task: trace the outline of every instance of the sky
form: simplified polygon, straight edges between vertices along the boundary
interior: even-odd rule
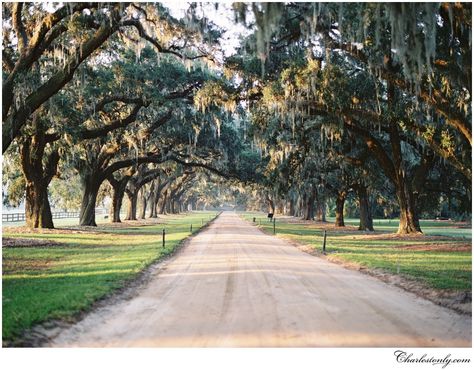
[[[244,25],[234,23],[234,14],[230,2],[222,2],[218,3],[218,8],[216,11],[214,3],[208,3],[200,3],[202,7],[202,14],[205,16],[219,27],[226,30],[223,36],[223,40],[222,45],[225,56],[229,56],[233,54],[240,43],[239,38],[249,34],[250,32]],[[172,15],[177,18],[181,18],[191,2],[187,1],[163,1],[162,4],[170,9]]]
[[[212,2],[200,2],[202,13],[199,15],[204,15],[219,27],[226,30],[223,35],[223,39],[222,46],[224,54],[226,57],[234,54],[240,43],[239,38],[247,35],[251,32],[243,25],[234,23],[234,14],[231,6],[233,2],[223,1],[214,1]],[[176,1],[158,1],[168,8],[173,16],[177,18],[182,18],[186,9],[194,2],[178,0]],[[44,8],[52,13],[57,7],[57,2],[44,2]],[[252,14],[249,14],[249,20],[252,21]],[[215,4],[218,3],[218,8],[216,11]]]

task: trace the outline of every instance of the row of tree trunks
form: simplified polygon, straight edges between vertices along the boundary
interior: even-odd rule
[[[326,201],[323,199],[318,199],[317,193],[312,186],[312,189],[307,193],[302,195],[300,200],[302,204],[300,212],[297,212],[297,197],[290,197],[287,202],[287,207],[283,207],[288,210],[285,214],[295,217],[301,217],[305,220],[315,220],[319,222],[326,222]],[[352,187],[358,196],[360,208],[360,217],[359,230],[373,231],[373,224],[368,193],[367,186],[360,184],[353,184]],[[345,227],[344,216],[344,206],[348,193],[348,189],[342,189],[338,191],[336,198],[336,207],[335,212],[336,216],[335,225],[337,227]],[[276,202],[280,205],[283,203]]]

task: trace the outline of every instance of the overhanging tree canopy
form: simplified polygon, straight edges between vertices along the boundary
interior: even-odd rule
[[[3,147],[12,181],[4,179],[17,201],[24,186],[32,227],[51,227],[47,187],[60,168],[76,169],[83,181],[82,225],[95,225],[94,210],[100,187],[107,179],[113,190],[115,221],[120,220],[120,204],[125,193],[136,204],[139,195],[150,200],[152,216],[156,215],[160,197],[195,200],[199,198],[189,184],[205,180],[204,170],[247,187],[249,195],[267,202],[271,208],[312,219],[322,219],[334,203],[337,224],[342,227],[345,199],[356,199],[363,229],[372,230],[371,211],[381,204],[395,205],[400,221],[399,233],[421,232],[418,219],[442,195],[454,202],[458,213],[471,212],[462,205],[471,202],[471,153],[472,149],[471,106],[471,7],[465,3],[238,3],[215,6],[220,12],[232,11],[237,21],[250,29],[237,52],[223,59],[222,31],[202,15],[198,5],[193,3],[177,18],[160,3],[85,3],[55,4],[52,9],[41,4],[4,4],[3,74]],[[21,152],[23,178],[18,176],[12,156]],[[450,184],[435,185],[449,173],[452,179]],[[177,208],[167,201],[159,203],[163,209]]]

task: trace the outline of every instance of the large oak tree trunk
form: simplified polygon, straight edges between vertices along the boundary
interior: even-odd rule
[[[85,182],[84,192],[83,194],[80,212],[80,220],[79,222],[81,226],[97,226],[95,219],[95,209],[97,197],[101,182],[97,180],[97,176],[94,174],[86,177],[84,182]]]
[[[126,187],[130,179],[134,173],[134,169],[130,169],[120,180],[116,180],[112,173],[112,175],[108,177],[108,180],[111,185],[113,189],[112,204],[111,217],[112,215],[112,222],[121,223],[120,214],[121,210]]]
[[[160,214],[165,214],[167,213],[166,204],[167,206],[168,191],[166,191],[163,196],[161,202],[162,202],[160,208]]]
[[[314,218],[314,202],[315,201],[311,202],[308,201],[305,207],[304,214],[303,218],[305,219],[303,220],[313,220]]]
[[[386,175],[395,187],[400,210],[400,222],[398,232],[400,234],[421,233],[416,206],[410,183],[407,178],[407,172],[403,162],[403,157],[399,127],[399,122],[395,119],[389,120],[389,134],[391,150],[391,156],[387,154],[386,149],[367,131],[349,123],[348,127],[355,132],[362,135],[366,142],[368,149],[372,151],[376,160],[378,161]],[[387,98],[389,110],[396,111],[395,100],[395,88],[392,82],[389,81],[387,88]],[[392,68],[391,63],[391,56],[388,55],[384,58],[387,68]]]
[[[336,216],[335,225],[337,227],[343,227],[345,226],[344,219],[344,206],[347,193],[345,190],[341,190],[340,192],[339,190],[336,200],[336,208],[335,212]]]
[[[316,194],[315,190],[311,190],[310,194],[307,194],[304,198],[306,202],[305,201],[304,208],[304,212],[303,219],[306,220],[313,220],[315,215],[315,208]]]
[[[32,228],[54,228],[53,220],[48,197],[47,186],[41,182],[27,182],[26,187],[25,211],[26,219],[26,226]]]
[[[415,207],[415,201],[413,193],[411,192],[409,184],[405,181],[398,186],[396,192],[399,205],[400,209],[400,216],[398,232],[400,234],[421,233],[421,229],[418,216],[417,211]]]
[[[398,127],[393,127],[390,133],[395,169],[395,177],[394,186],[395,184],[397,198],[400,209],[400,218],[398,232],[400,234],[421,233],[421,229],[416,208],[416,204],[409,180],[407,179],[403,165]]]
[[[152,203],[151,204],[150,217],[152,217],[157,218],[158,216],[159,210],[161,214],[160,201],[160,197],[163,191],[168,184],[167,180],[163,182],[159,179],[158,178],[157,182],[153,195]]]
[[[290,199],[289,206],[289,215],[291,216],[295,216],[295,201],[292,196]]]
[[[274,201],[270,198],[271,197],[267,195],[266,197],[268,204],[269,213],[271,213],[275,215],[275,206]]]
[[[159,193],[158,191],[159,185],[158,181],[157,183],[152,184],[150,197],[149,198],[150,211],[149,212],[149,218],[157,218],[157,206]]]
[[[172,213],[171,210],[171,198],[169,195],[166,200],[165,206],[166,212],[166,214],[170,214]]]
[[[148,203],[147,198],[147,196],[144,188],[142,188],[140,192],[140,211],[139,218],[141,219],[145,219],[146,215],[146,211]],[[152,189],[151,191],[153,191]]]
[[[399,234],[421,233],[421,229],[419,223],[417,211],[415,208],[415,204],[411,187],[406,175],[406,170],[403,163],[403,155],[401,145],[401,141],[398,122],[393,120],[390,125],[389,135],[392,151],[394,171],[393,181],[396,188],[396,192],[400,210],[400,219],[398,231]],[[392,109],[393,102],[395,101],[395,89],[393,83],[388,84],[387,92],[389,107]],[[393,67],[389,58],[388,63],[389,68]]]
[[[54,228],[51,210],[48,195],[48,186],[57,172],[57,167],[59,160],[59,155],[57,150],[53,150],[49,155],[45,155],[45,150],[47,143],[45,139],[45,128],[40,113],[35,113],[32,124],[34,129],[34,134],[26,138],[20,142],[20,155],[22,171],[26,182],[25,195],[25,208],[26,226],[33,228]],[[45,164],[42,163],[45,156],[46,158]]]
[[[137,220],[137,210],[138,192],[133,192],[127,191],[128,204],[126,220]]]
[[[172,214],[176,214],[180,212],[177,211],[176,202],[176,201],[173,197],[170,202],[170,210]]]
[[[158,200],[155,192],[152,197],[150,201],[150,208],[149,217],[152,218],[157,218],[158,216],[157,212]]]
[[[374,231],[373,226],[373,222],[371,213],[367,188],[365,185],[360,185],[356,187],[359,200],[359,216],[360,214],[359,230]]]
[[[326,202],[323,200],[321,200],[317,202],[316,213],[316,220],[319,222],[326,222]]]
[[[114,188],[112,200],[112,209],[111,213],[112,217],[112,222],[120,223],[121,221],[120,217],[120,213],[125,193],[125,186],[116,189]]]

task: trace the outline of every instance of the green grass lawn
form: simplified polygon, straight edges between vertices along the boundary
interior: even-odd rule
[[[46,239],[64,244],[44,247],[3,247],[3,315],[2,340],[14,340],[26,329],[50,319],[67,319],[81,311],[88,309],[92,303],[124,285],[153,262],[171,253],[182,240],[191,234],[190,229],[192,223],[194,233],[211,218],[215,216],[216,212],[194,212],[186,215],[169,216],[159,222],[165,223],[146,226],[127,226],[123,228],[115,228],[101,223],[96,230],[100,232],[73,233],[15,234],[4,232],[3,237],[22,237],[30,239]],[[166,247],[162,247],[162,228],[166,228]]]
[[[471,290],[472,253],[469,246],[471,242],[471,229],[461,229],[453,228],[453,223],[445,222],[421,221],[421,226],[427,237],[410,237],[398,238],[393,236],[398,227],[398,223],[394,219],[388,225],[388,220],[374,221],[375,233],[365,233],[345,228],[336,229],[332,227],[332,223],[323,224],[319,223],[299,223],[294,219],[276,218],[276,231],[278,236],[291,239],[303,244],[312,246],[321,251],[323,238],[322,234],[323,228],[327,228],[327,251],[330,257],[353,263],[372,269],[380,269],[394,274],[398,272],[408,278],[414,278],[430,287],[438,289],[461,290]],[[256,217],[256,224],[261,226],[266,232],[273,233],[273,224],[266,220],[265,214],[246,212],[239,215],[250,222]],[[347,220],[346,225],[359,225],[353,220]]]

